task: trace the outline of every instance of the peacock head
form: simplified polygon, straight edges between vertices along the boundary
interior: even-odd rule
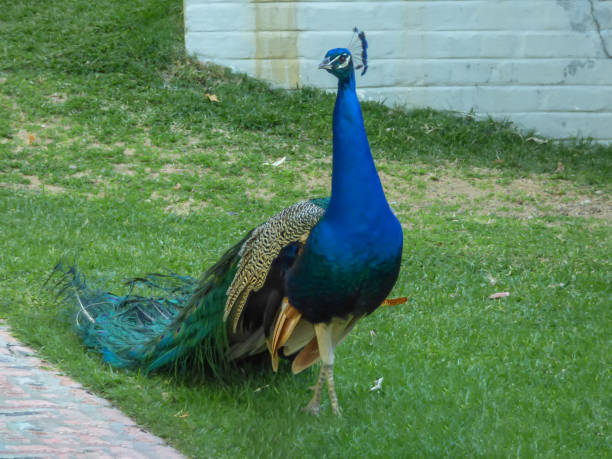
[[[336,48],[329,50],[326,54],[324,59],[319,66],[319,69],[324,69],[341,80],[347,80],[353,75],[354,70],[363,68],[361,75],[364,75],[368,67],[367,62],[367,43],[364,32],[354,28],[354,37],[357,36],[356,45],[357,48],[353,54],[348,48]]]
[[[324,69],[341,80],[349,79],[354,70],[352,55],[348,49],[344,48],[336,48],[328,51],[326,54],[324,59],[319,66],[319,69]]]

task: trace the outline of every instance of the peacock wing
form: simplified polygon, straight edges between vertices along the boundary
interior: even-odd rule
[[[237,328],[250,293],[258,291],[264,284],[274,260],[278,257],[282,249],[292,242],[305,242],[312,229],[318,222],[325,212],[328,199],[319,199],[300,202],[284,209],[253,230],[242,245],[239,252],[239,263],[233,279],[227,291],[227,298],[223,317],[224,321],[230,320],[231,328],[235,332]]]

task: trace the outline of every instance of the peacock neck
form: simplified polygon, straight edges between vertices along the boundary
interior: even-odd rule
[[[332,193],[326,216],[328,220],[358,221],[363,222],[379,218],[381,212],[388,210],[388,205],[374,164],[365,129],[360,105],[356,93],[355,78],[354,73],[347,79],[339,80],[338,89],[333,116],[333,150]]]

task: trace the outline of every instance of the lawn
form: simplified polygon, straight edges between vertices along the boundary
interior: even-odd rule
[[[121,292],[124,277],[166,270],[197,276],[252,227],[289,204],[330,193],[332,95],[306,88],[287,93],[219,67],[199,64],[183,54],[181,2],[156,0],[44,1],[3,2],[0,32],[0,318],[8,320],[16,336],[34,346],[49,361],[125,411],[137,421],[190,457],[436,457],[441,456],[612,457],[612,199],[612,148],[581,141],[559,143],[517,130],[510,124],[423,109],[409,112],[372,103],[363,104],[366,127],[387,195],[404,226],[405,246],[401,276],[392,295],[409,297],[406,305],[382,309],[360,322],[338,351],[335,375],[343,418],[332,418],[328,403],[319,419],[300,412],[316,379],[316,368],[293,377],[285,364],[277,374],[256,366],[235,369],[222,379],[183,379],[161,373],[150,377],[113,369],[81,346],[62,307],[42,285],[59,257],[76,259],[89,280]],[[492,301],[488,296],[504,290],[511,295]],[[375,65],[375,43],[371,43],[372,69]],[[381,389],[369,390],[383,377]]]

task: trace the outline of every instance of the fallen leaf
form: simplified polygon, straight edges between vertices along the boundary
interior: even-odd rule
[[[172,188],[175,190],[179,190],[181,188],[181,184],[179,183],[178,183]]]
[[[429,134],[435,130],[436,130],[436,127],[429,126],[428,124],[424,124],[422,127],[422,130],[427,134]]]
[[[510,293],[508,292],[498,292],[489,296],[489,299],[496,299],[505,297],[509,296]]]
[[[270,165],[274,167],[277,167],[282,164],[286,161],[286,157],[283,157],[271,163],[267,162],[264,162],[263,165]]]
[[[565,287],[565,283],[558,283],[556,284],[550,284],[549,283],[548,288],[561,288]]]
[[[406,303],[407,301],[407,297],[401,297],[399,298],[392,298],[394,299],[388,298],[386,299],[382,302],[381,306],[394,306]]]
[[[30,145],[34,143],[36,139],[34,135],[33,134],[29,134],[27,144]]]
[[[525,140],[530,141],[531,141],[538,144],[544,144],[549,142],[547,141],[549,140],[536,137],[530,137]]]
[[[375,382],[374,387],[373,385],[370,389],[370,391],[374,391],[379,390],[382,388],[383,377],[379,377]]]
[[[557,165],[557,167],[555,171],[557,173],[563,172],[565,168],[562,162],[559,161]]]
[[[219,102],[219,100],[215,94],[207,93],[205,94],[209,101],[214,102]]]

